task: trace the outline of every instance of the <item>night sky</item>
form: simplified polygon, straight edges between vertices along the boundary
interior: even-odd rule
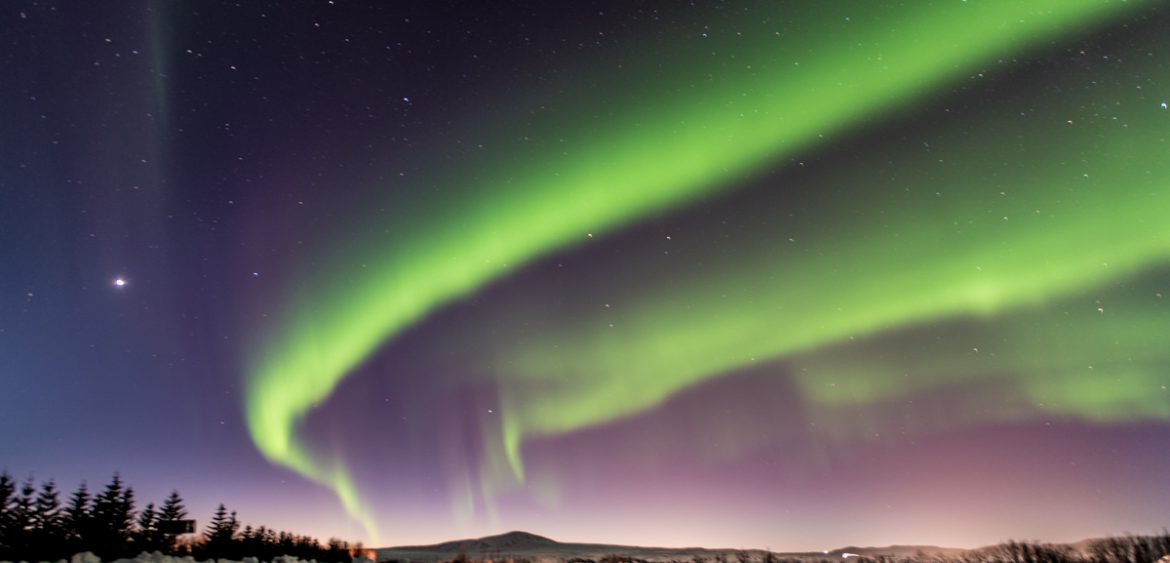
[[[279,2],[11,0],[0,8],[0,469],[73,489],[82,479],[99,488],[118,470],[145,504],[178,488],[202,525],[221,501],[248,523],[381,545],[417,544],[522,529],[564,541],[796,550],[914,542],[973,547],[1011,538],[1063,541],[1170,526],[1170,5],[1106,0],[858,2],[847,1]]]

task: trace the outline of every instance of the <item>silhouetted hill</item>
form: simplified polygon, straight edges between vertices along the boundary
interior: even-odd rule
[[[458,552],[461,550],[468,553],[473,552],[481,552],[498,551],[502,552],[525,551],[538,548],[545,548],[556,545],[558,542],[542,536],[521,531],[513,531],[507,533],[475,539],[455,540],[431,546],[421,546],[438,551]]]

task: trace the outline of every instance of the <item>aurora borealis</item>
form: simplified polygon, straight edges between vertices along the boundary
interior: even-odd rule
[[[847,544],[929,543],[970,546],[1018,536],[1060,540],[1165,527],[1170,428],[1170,348],[1165,343],[1170,242],[1170,97],[1164,3],[1099,1],[968,2],[870,3],[737,2],[692,6],[650,4],[362,6],[341,1],[267,6],[137,3],[109,11],[28,3],[5,14],[6,72],[21,87],[3,92],[5,135],[3,246],[0,372],[8,383],[0,457],[11,471],[101,480],[83,464],[234,503],[251,520],[382,544],[420,543],[520,528],[565,540],[817,550]],[[34,439],[17,431],[21,421],[51,410],[69,412]]]

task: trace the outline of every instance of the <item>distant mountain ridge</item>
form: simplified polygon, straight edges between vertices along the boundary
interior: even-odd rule
[[[521,531],[512,531],[507,533],[474,539],[455,540],[428,546],[412,546],[397,548],[395,549],[412,549],[457,552],[461,550],[466,552],[499,550],[525,550],[540,547],[547,547],[557,545],[557,541],[538,535]]]

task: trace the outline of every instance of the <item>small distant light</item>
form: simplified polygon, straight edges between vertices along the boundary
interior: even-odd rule
[[[115,279],[113,283],[117,287],[123,287],[127,285],[127,281],[123,278],[120,277]]]

